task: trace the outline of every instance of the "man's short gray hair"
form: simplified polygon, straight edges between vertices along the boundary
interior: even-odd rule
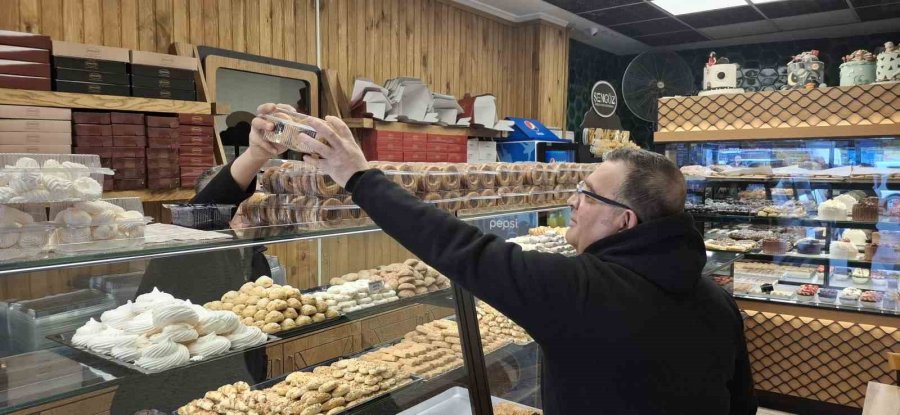
[[[683,212],[686,195],[686,185],[683,175],[678,167],[671,161],[661,154],[645,150],[625,149],[619,149],[611,152],[604,157],[604,161],[616,161],[624,163],[628,170],[617,195],[618,199],[629,206],[635,211],[642,221],[647,221],[676,214]]]

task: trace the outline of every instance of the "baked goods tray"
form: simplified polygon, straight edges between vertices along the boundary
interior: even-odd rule
[[[74,345],[72,338],[75,332],[69,332],[51,335],[45,338],[69,347],[70,348],[89,355],[101,360],[113,363],[131,370],[144,374],[152,374],[166,371],[153,371],[128,362],[81,347]],[[282,338],[267,334],[268,338],[266,342],[256,346],[235,350],[230,350],[226,353],[201,360],[195,361],[190,361],[186,364],[172,368],[170,369],[180,369],[195,366],[237,354],[264,348],[273,341],[281,340]]]
[[[472,414],[468,389],[458,386],[454,386],[435,396],[408,409],[397,415],[468,415]],[[493,405],[504,403],[515,406],[535,414],[541,414],[540,410],[496,397],[491,396],[491,400]]]

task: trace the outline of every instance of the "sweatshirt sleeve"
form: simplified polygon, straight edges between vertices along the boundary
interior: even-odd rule
[[[256,188],[256,178],[253,179],[246,189],[240,188],[234,179],[231,173],[231,163],[229,163],[220,170],[200,192],[196,194],[190,203],[205,204],[203,203],[216,204],[231,204],[238,205],[252,195]]]
[[[577,298],[578,285],[576,273],[577,259],[561,255],[524,251],[518,245],[507,242],[495,235],[482,233],[479,229],[462,221],[448,213],[421,201],[405,191],[377,170],[368,170],[356,174],[348,183],[347,189],[352,191],[353,199],[385,232],[418,257],[479,298],[487,302],[511,318],[537,338],[553,330],[543,317],[548,313],[561,312],[568,302],[552,300],[562,298]]]

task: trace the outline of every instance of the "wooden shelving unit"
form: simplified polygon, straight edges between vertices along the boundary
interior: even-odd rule
[[[212,110],[210,103],[204,102],[114,96],[72,93],[49,91],[38,91],[15,89],[0,89],[0,104],[25,105],[64,108],[149,112],[176,113],[210,114]]]
[[[344,121],[351,129],[373,129],[383,131],[410,132],[417,132],[434,134],[453,135],[465,135],[471,137],[486,137],[497,138],[501,137],[502,132],[480,128],[443,127],[444,126],[425,124],[414,124],[402,122],[388,122],[375,120],[371,118],[345,118]]]
[[[103,198],[108,198],[139,197],[144,202],[157,202],[184,201],[189,200],[194,197],[195,193],[193,189],[152,190],[145,189],[143,190],[121,191],[111,191],[103,193]]]

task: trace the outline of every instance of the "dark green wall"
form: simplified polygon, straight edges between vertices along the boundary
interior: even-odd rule
[[[887,41],[900,42],[900,32],[843,38],[792,41],[679,51],[677,52],[690,66],[698,91],[702,80],[702,69],[711,50],[715,51],[719,57],[728,57],[732,62],[741,64],[743,71],[748,72],[748,76],[756,76],[754,69],[775,72],[789,61],[792,56],[806,50],[816,49],[820,51],[819,57],[826,65],[826,85],[837,85],[839,81],[839,67],[842,57],[858,49],[866,49],[873,52]],[[576,131],[580,138],[580,125],[585,112],[589,109],[589,90],[597,80],[606,80],[615,86],[620,98],[617,114],[621,120],[624,128],[630,131],[635,142],[645,148],[649,148],[652,138],[652,124],[633,116],[621,98],[621,82],[625,69],[634,56],[617,56],[571,39],[570,47],[567,128]],[[747,84],[754,83],[748,80]]]

